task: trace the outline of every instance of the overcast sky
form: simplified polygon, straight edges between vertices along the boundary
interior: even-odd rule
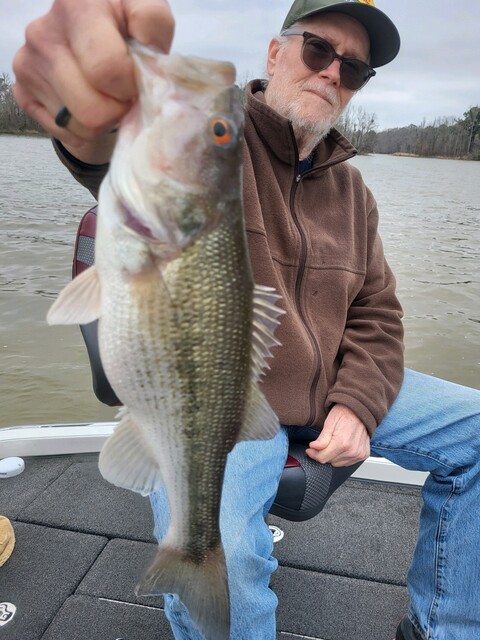
[[[377,75],[355,98],[355,103],[376,114],[380,129],[432,121],[437,117],[460,116],[470,107],[480,105],[480,0],[376,0],[376,6],[389,15],[399,29],[402,40],[402,49],[394,62],[377,70]],[[177,22],[177,26],[173,49],[180,53],[230,60],[236,64],[239,82],[264,75],[266,49],[271,37],[278,32],[292,0],[170,0]],[[0,0],[0,72],[11,73],[11,63],[15,52],[23,42],[25,25],[31,20],[45,13],[52,4],[52,0]]]

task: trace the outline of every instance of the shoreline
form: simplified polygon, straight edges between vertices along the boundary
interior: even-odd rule
[[[34,130],[15,131],[7,130],[0,130],[0,135],[6,135],[32,137],[50,137],[47,132],[42,132]]]
[[[384,154],[377,152],[373,152],[379,155],[389,155],[398,157],[419,158],[424,158],[444,160],[451,160],[474,161],[478,161],[473,158],[468,158],[470,157],[464,155],[462,156],[438,156],[436,155],[428,156],[416,154],[404,152],[395,152],[388,154]]]

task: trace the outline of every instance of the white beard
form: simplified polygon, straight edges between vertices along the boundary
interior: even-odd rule
[[[285,97],[289,93],[284,91],[276,83],[269,85],[268,104],[281,115],[291,121],[297,140],[302,142],[308,147],[314,148],[329,132],[338,120],[343,110],[340,105],[338,98],[334,89],[330,87],[325,87],[323,91],[326,99],[330,103],[331,107],[325,109],[325,114],[319,108],[318,118],[305,117],[302,112],[302,108],[300,100],[292,100],[287,103]],[[318,86],[315,86],[315,90],[318,91]],[[309,86],[303,86],[304,90]]]

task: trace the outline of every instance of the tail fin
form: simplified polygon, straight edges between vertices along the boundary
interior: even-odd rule
[[[161,546],[153,563],[136,589],[136,595],[156,595],[168,593],[177,594],[182,602],[188,609],[191,619],[205,636],[206,640],[230,640],[230,610],[226,563],[222,547],[220,543],[216,548],[206,554],[200,562],[196,562],[185,553],[171,547]]]

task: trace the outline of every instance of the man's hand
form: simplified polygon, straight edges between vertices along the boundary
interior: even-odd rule
[[[58,139],[78,157],[74,150],[88,147],[98,143],[100,156],[102,144],[106,144],[108,133],[126,113],[137,94],[133,65],[124,38],[131,37],[144,44],[155,45],[168,54],[174,31],[174,20],[167,0],[56,0],[49,12],[27,26],[25,45],[17,52],[13,64],[16,80],[14,95],[20,107],[42,125],[50,134]],[[66,106],[71,115],[67,129],[55,125],[55,117],[62,106]],[[98,163],[108,160],[99,156]]]
[[[330,463],[334,466],[349,466],[366,459],[370,454],[370,438],[366,428],[353,411],[343,405],[334,405],[326,419],[321,433],[317,439],[311,443],[306,452],[311,458],[322,463]]]

